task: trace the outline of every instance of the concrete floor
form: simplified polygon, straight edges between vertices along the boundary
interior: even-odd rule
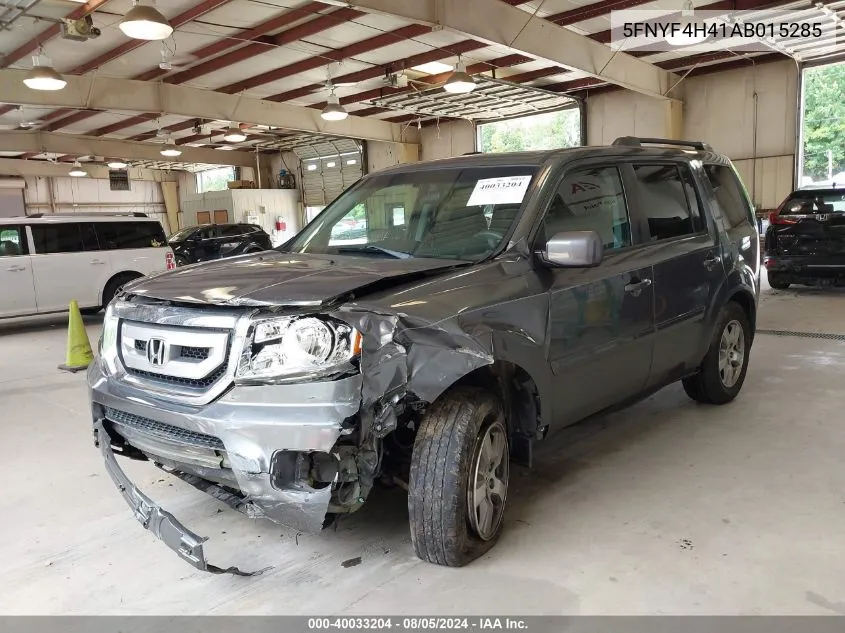
[[[319,536],[304,536],[267,522],[253,522],[148,465],[132,463],[125,467],[144,490],[198,533],[210,537],[205,551],[217,566],[274,567],[259,577],[214,576],[194,571],[138,525],[108,477],[92,444],[83,376],[56,371],[65,350],[65,321],[54,318],[0,326],[0,442],[5,460],[5,491],[0,499],[0,613],[7,614],[514,614],[845,614],[845,437],[840,416],[844,396],[845,342],[760,334],[754,347],[751,367],[740,399],[726,408],[697,407],[674,385],[630,410],[564,430],[542,446],[536,470],[515,472],[504,535],[492,552],[465,569],[447,569],[421,563],[412,554],[402,491],[377,490],[364,510]],[[812,290],[766,291],[762,302],[760,328],[845,334],[845,292]],[[91,340],[97,340],[97,319],[88,321]],[[344,569],[340,563],[361,556],[361,564]]]

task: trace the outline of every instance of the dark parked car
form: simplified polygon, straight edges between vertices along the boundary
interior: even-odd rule
[[[248,224],[204,224],[183,229],[168,238],[168,244],[174,252],[177,266],[229,257],[266,250],[272,248],[271,238],[260,226]]]
[[[771,287],[778,289],[787,289],[792,284],[815,285],[845,285],[845,188],[808,188],[794,191],[769,218],[769,226],[766,230],[764,244],[764,262]]]
[[[304,530],[319,531],[334,516],[361,508],[377,480],[406,486],[413,545],[419,558],[458,567],[488,551],[501,532],[509,482],[509,462],[531,465],[533,446],[553,429],[632,402],[678,380],[697,402],[720,405],[733,401],[743,385],[755,331],[760,264],[758,235],[750,201],[730,162],[703,144],[626,138],[611,146],[528,153],[476,155],[400,166],[366,176],[321,212],[297,237],[276,250],[159,275],[128,285],[107,310],[99,358],[88,371],[94,431],[109,472],[140,522],[195,567],[208,570],[201,539],[141,493],[120,468],[115,455],[149,461],[248,514]],[[362,243],[335,228],[362,216],[366,224]]]

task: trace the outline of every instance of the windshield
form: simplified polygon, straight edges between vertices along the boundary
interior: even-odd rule
[[[497,250],[518,216],[530,182],[537,168],[533,166],[498,166],[457,169],[424,170],[370,177],[341,196],[312,221],[285,249],[293,252],[403,258],[412,257],[478,261]]]
[[[797,191],[785,202],[779,215],[805,215],[818,214],[841,213],[845,212],[845,190],[837,191]]]

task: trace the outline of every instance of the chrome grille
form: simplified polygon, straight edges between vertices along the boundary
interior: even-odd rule
[[[129,372],[134,375],[169,384],[201,389],[208,388],[225,375],[227,368],[225,363],[216,370],[204,378],[200,379],[195,379],[165,375],[138,369],[129,369]]]
[[[219,438],[156,421],[151,419],[111,408],[106,408],[105,418],[115,424],[125,426],[150,436],[163,440],[221,451],[225,450],[223,443]]]
[[[210,349],[207,347],[185,346],[181,346],[179,357],[185,359],[189,359],[204,360],[208,358],[210,354]]]

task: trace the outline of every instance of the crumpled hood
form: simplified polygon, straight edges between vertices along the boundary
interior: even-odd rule
[[[456,260],[424,259],[402,259],[290,253],[273,251],[265,251],[260,253],[193,265],[141,279],[126,286],[125,290],[132,294],[158,299],[183,302],[227,305],[319,305],[374,284],[381,289],[392,282],[398,284],[467,263]]]

